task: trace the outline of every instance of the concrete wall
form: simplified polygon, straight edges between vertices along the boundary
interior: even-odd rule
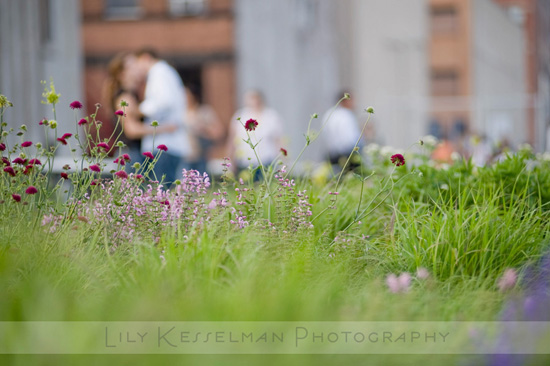
[[[51,109],[40,103],[44,86],[39,81],[54,79],[57,92],[62,94],[57,110],[57,118],[60,130],[74,132],[74,114],[68,104],[74,100],[82,100],[81,80],[82,74],[80,43],[79,4],[78,0],[49,0],[50,8],[40,8],[40,3],[49,3],[42,0],[0,0],[0,93],[6,95],[15,105],[4,115],[10,127],[16,128],[25,123],[29,128],[28,137],[36,141],[44,141],[44,134],[37,122],[44,117],[52,119]],[[43,31],[48,21],[50,26],[49,36]]]
[[[473,113],[472,127],[479,132],[487,134],[493,140],[507,138],[514,144],[525,142],[527,138],[527,111],[529,100],[526,91],[525,42],[522,27],[511,20],[505,10],[490,0],[474,0],[472,4],[472,23],[473,35],[472,68],[473,88],[472,92],[476,102]]]

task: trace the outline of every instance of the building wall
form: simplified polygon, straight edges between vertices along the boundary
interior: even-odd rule
[[[74,132],[75,125],[74,114],[68,107],[73,100],[82,100],[82,78],[81,50],[79,42],[79,2],[75,0],[0,0],[0,93],[5,95],[15,104],[4,116],[10,127],[16,128],[25,123],[29,128],[28,136],[35,141],[44,141],[44,133],[38,125],[38,121],[45,117],[53,119],[51,108],[41,104],[44,86],[40,81],[53,79],[57,92],[61,94],[60,101],[56,109],[57,119],[60,130]],[[61,153],[69,154],[69,150],[61,149]]]
[[[529,97],[526,93],[527,83],[525,69],[525,41],[521,25],[513,23],[504,9],[490,0],[477,0],[472,2],[472,9],[473,13],[472,22],[473,39],[471,56],[473,85],[472,94],[475,98],[476,105],[472,126],[478,131],[486,134],[495,141],[506,138],[515,144],[526,142],[529,138],[527,124]]]

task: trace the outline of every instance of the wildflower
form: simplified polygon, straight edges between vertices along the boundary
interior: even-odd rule
[[[418,279],[425,280],[429,278],[429,272],[426,268],[422,267],[419,267],[417,270],[416,274]]]
[[[142,155],[152,160],[154,160],[154,155],[150,152],[144,152]]]
[[[405,272],[398,277],[393,273],[387,276],[386,283],[391,293],[404,293],[409,291],[410,286],[411,278],[410,274]]]
[[[20,202],[21,200],[21,196],[18,194],[13,194],[11,195],[13,199],[14,200],[17,202]]]
[[[143,175],[139,174],[137,174],[133,177],[138,180],[142,180],[144,178]]]
[[[503,292],[513,288],[516,284],[517,280],[517,272],[513,269],[508,268],[504,273],[498,282],[497,286],[498,286],[499,290]]]
[[[29,195],[33,195],[37,193],[38,193],[38,192],[37,188],[33,186],[29,186],[26,190],[25,193]]]
[[[405,159],[403,155],[401,154],[395,154],[391,156],[391,162],[397,167],[405,165]]]
[[[258,124],[257,120],[253,119],[248,119],[250,120],[246,121],[244,126],[247,131],[253,131],[257,128]]]
[[[127,173],[125,171],[121,170],[122,171],[118,171],[114,174],[118,177],[123,179],[127,179],[128,177]]]
[[[71,168],[69,164],[65,164],[62,168],[65,170],[70,170]]]
[[[98,143],[97,146],[98,147],[105,149],[105,150],[109,150],[110,148],[108,144],[104,142],[100,142],[102,143]]]
[[[161,144],[157,146],[157,149],[164,151],[164,152],[168,151],[168,149],[166,145],[162,144]]]
[[[8,158],[6,157],[2,157],[1,161],[3,165],[10,166],[11,166],[11,164]]]
[[[89,166],[89,169],[94,172],[101,172],[101,168],[96,164],[94,164]]]
[[[0,143],[0,151],[5,151],[6,147],[7,146],[3,143]]]
[[[129,162],[131,159],[129,155],[127,154],[123,154],[122,157],[125,161]]]
[[[33,166],[34,165],[27,165],[24,170],[23,173],[23,174],[27,175],[31,173]]]
[[[13,167],[9,166],[3,169],[3,171],[9,174],[10,176],[15,177],[16,175],[15,171],[14,171]]]
[[[61,174],[60,172],[61,177],[64,179],[68,179],[68,174],[66,172],[62,172]]]
[[[280,151],[282,155],[286,157],[288,154],[287,150],[283,148],[280,148]]]
[[[25,159],[20,158],[22,157],[18,157],[13,160],[14,165],[15,164],[24,165],[27,163],[27,160]]]
[[[38,159],[34,158],[30,160],[29,163],[31,165],[42,165],[41,161]]]
[[[339,195],[339,192],[329,192],[329,195]]]
[[[39,125],[46,125],[47,127],[48,123],[48,120],[45,118],[43,118],[43,119],[39,121]]]
[[[89,184],[92,186],[96,186],[97,185],[97,181],[95,180],[94,180]]]
[[[117,158],[114,161],[115,164],[119,164],[123,166],[126,164],[126,161],[121,157]]]
[[[124,112],[121,110],[117,110],[115,113],[115,115],[122,116],[124,116]]]
[[[81,126],[87,124],[87,120],[84,118],[83,118],[79,120],[78,125]]]
[[[21,146],[25,148],[28,147],[32,146],[32,142],[30,141],[26,141],[22,143]]]
[[[65,145],[67,145],[68,144],[66,140],[64,138],[60,137],[60,138],[55,139],[62,144]]]
[[[209,203],[208,208],[209,209],[211,210],[216,208],[217,207],[217,203],[216,199],[214,199]]]
[[[81,102],[75,100],[71,103],[70,104],[70,108],[74,110],[77,109],[81,109],[83,106]]]
[[[66,133],[60,138],[65,139],[67,139],[73,136],[72,135],[71,133]]]

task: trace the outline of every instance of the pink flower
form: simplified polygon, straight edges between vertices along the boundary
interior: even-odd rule
[[[94,172],[101,172],[101,168],[98,165],[94,164],[89,166],[89,169]]]
[[[67,139],[71,137],[73,135],[70,133],[66,133],[60,138],[65,139]]]
[[[115,113],[115,115],[122,116],[124,116],[124,112],[121,110],[117,110]]]
[[[104,142],[100,142],[102,143],[98,143],[97,146],[98,147],[105,149],[105,150],[109,150],[110,148],[108,144]]]
[[[48,120],[45,118],[39,121],[39,125],[46,125],[47,127],[48,123]]]
[[[164,152],[168,151],[168,149],[166,145],[162,144],[161,144],[157,146],[157,149],[164,151]]]
[[[118,177],[123,179],[127,179],[128,177],[127,173],[125,171],[121,170],[122,171],[118,171],[114,174]]]
[[[26,141],[22,143],[21,146],[24,147],[28,147],[32,146],[33,143],[30,141]]]
[[[280,151],[282,155],[286,157],[288,155],[288,151],[286,149],[282,148],[280,148]]]
[[[56,140],[61,143],[61,144],[66,145],[68,144],[66,140],[65,139],[61,137],[62,138],[57,138]]]
[[[70,108],[74,110],[75,109],[81,109],[83,106],[81,102],[75,100],[71,103],[70,104]]]
[[[117,158],[114,161],[114,163],[119,164],[123,166],[126,164],[126,161],[121,157]]]
[[[419,267],[416,274],[418,279],[424,280],[428,279],[430,275],[428,270],[427,269],[423,267]]]
[[[0,143],[0,151],[5,151],[6,147],[7,146],[3,143]]]
[[[497,286],[498,286],[499,290],[502,292],[512,289],[516,284],[517,280],[517,272],[513,269],[508,268],[504,273],[498,282]]]
[[[329,192],[329,195],[339,195],[339,192]]]
[[[92,186],[96,186],[97,185],[97,181],[95,180],[93,180],[90,185]]]
[[[6,157],[2,157],[1,162],[4,164],[2,165],[10,166],[11,164],[8,158]]]
[[[31,165],[42,165],[40,160],[38,159],[34,159],[34,158],[30,160],[29,163]]]
[[[38,192],[37,188],[33,186],[29,186],[26,190],[25,193],[29,195],[33,195],[37,193],[38,193]]]
[[[217,207],[217,203],[216,199],[214,199],[209,203],[208,208],[209,209],[211,210],[216,208]]]
[[[10,166],[3,168],[3,171],[9,174],[10,176],[15,177],[16,175],[15,171],[14,170],[11,166]]]
[[[404,293],[409,291],[411,280],[411,275],[405,272],[398,277],[393,273],[387,276],[386,283],[391,293]]]
[[[401,154],[395,154],[391,156],[391,162],[397,167],[405,165],[405,159],[403,155]]]
[[[144,152],[142,155],[152,160],[154,160],[154,155],[150,152]]]
[[[30,174],[32,171],[33,165],[27,165],[24,170],[23,173],[26,175]]]
[[[60,174],[63,179],[68,179],[68,174],[65,172],[63,172]]]
[[[81,126],[85,124],[87,124],[87,120],[83,118],[78,122],[79,127],[80,126]]]
[[[122,157],[123,159],[129,162],[131,159],[129,155],[127,154],[123,154]]]
[[[14,200],[17,202],[20,202],[21,200],[21,196],[18,194],[13,194],[11,195],[13,199]]]
[[[245,122],[244,126],[247,131],[253,131],[257,128],[258,124],[257,120],[253,119],[249,119],[249,120]]]
[[[23,159],[19,157],[18,157],[13,160],[14,165],[15,164],[24,165],[28,162],[27,161],[26,159]]]

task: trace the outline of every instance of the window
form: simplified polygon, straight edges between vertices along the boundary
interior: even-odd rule
[[[443,71],[439,70],[437,71],[433,71],[431,77],[431,87],[432,95],[437,96],[454,96],[459,94],[459,80],[457,71],[447,70]]]
[[[455,33],[458,29],[458,16],[457,12],[455,8],[450,6],[444,7],[433,7],[431,10],[431,28],[433,33]]]
[[[206,10],[206,0],[169,0],[169,4],[170,14],[174,16],[194,16],[203,14]]]
[[[134,18],[139,17],[141,13],[140,2],[139,0],[105,0],[105,12],[107,17],[116,18]]]

